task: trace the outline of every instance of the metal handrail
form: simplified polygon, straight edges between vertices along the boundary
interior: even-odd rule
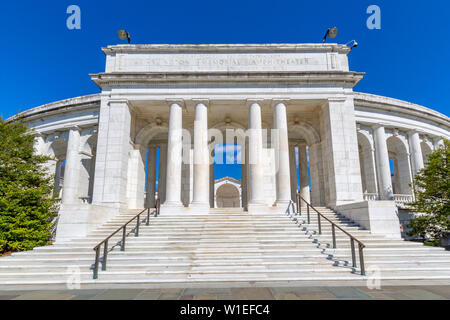
[[[100,251],[103,244],[104,250],[102,264],[102,271],[106,271],[107,264],[108,248],[108,241],[120,231],[122,230],[122,239],[120,243],[121,251],[125,251],[125,245],[127,234],[126,232],[127,226],[135,220],[136,220],[136,226],[134,229],[135,238],[139,236],[139,230],[141,222],[140,218],[142,214],[147,213],[146,221],[145,218],[143,222],[147,221],[145,222],[148,227],[150,223],[150,212],[151,208],[147,208],[142,211],[112,233],[106,238],[94,247],[93,249],[96,253],[93,271],[93,279],[98,279],[98,271],[100,259]],[[155,217],[159,216],[160,210],[160,199],[156,199],[154,214],[154,218]]]
[[[307,212],[307,223],[309,224],[311,223],[310,216],[310,207],[317,213],[318,217],[318,226],[319,234],[322,235],[322,228],[321,217],[330,223],[331,223],[332,229],[332,236],[333,246],[334,250],[337,246],[336,241],[336,228],[342,232],[350,238],[351,249],[352,257],[352,267],[355,268],[357,267],[356,261],[355,240],[358,244],[358,247],[360,263],[361,275],[365,276],[365,267],[363,250],[365,246],[363,242],[359,240],[348,232],[322,214],[302,197],[298,192],[297,195],[297,213],[301,214],[301,208],[300,204],[302,200],[306,204]]]

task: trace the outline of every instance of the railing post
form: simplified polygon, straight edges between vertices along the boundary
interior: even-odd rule
[[[365,276],[365,269],[363,253],[363,246],[360,242],[359,245],[359,253],[360,263],[361,275]]]
[[[123,229],[122,238],[121,247],[121,251],[125,251],[125,247],[126,235],[126,226],[124,226]]]
[[[319,235],[323,234],[322,233],[321,226],[321,218],[319,213],[317,214],[318,218],[318,223]]]
[[[307,205],[307,219],[309,225],[310,223],[310,208],[308,203]]]
[[[351,246],[352,262],[352,267],[355,268],[356,268],[356,256],[354,243],[354,239],[352,237],[351,239]]]
[[[150,222],[150,208],[148,208],[147,211],[147,221],[146,225],[149,226]]]
[[[159,205],[160,201],[158,197],[155,204],[155,216],[156,218],[159,214]]]
[[[107,267],[107,263],[108,247],[108,240],[106,240],[104,244],[104,252],[103,256],[102,271],[106,271]]]
[[[336,247],[336,239],[335,230],[335,226],[336,225],[332,224],[332,230],[333,246],[334,250]]]
[[[135,237],[138,237],[139,235],[140,219],[140,215],[138,215],[136,225]]]
[[[94,265],[93,275],[93,279],[97,279],[98,277],[98,269],[99,263],[100,251],[100,247],[97,247],[96,249],[96,253]]]
[[[298,192],[296,195],[297,212],[299,214],[301,214],[301,207],[300,202],[301,204],[300,198]]]

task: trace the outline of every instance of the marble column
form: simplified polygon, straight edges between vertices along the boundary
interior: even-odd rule
[[[393,191],[388,151],[385,133],[385,130],[383,126],[378,126],[374,128],[374,132],[375,152],[377,168],[380,195],[379,196],[381,200],[393,200]]]
[[[299,161],[300,183],[300,194],[304,200],[311,204],[310,193],[310,188],[309,179],[308,166],[307,151],[306,144],[300,144],[299,147]],[[302,200],[302,206],[306,206],[306,205]]]
[[[290,165],[289,152],[289,147],[287,123],[286,107],[284,103],[277,102],[274,107],[274,127],[278,141],[276,141],[275,160],[276,158],[276,206],[287,207],[291,199]]]
[[[290,144],[289,147],[289,152],[290,170],[291,200],[295,202],[296,204],[296,197],[298,189],[298,188],[297,165],[295,147],[296,149],[296,144]]]
[[[181,182],[182,160],[182,105],[178,102],[170,103],[169,127],[167,153],[166,180],[166,190],[164,206],[167,207],[182,207],[181,196]]]
[[[165,202],[166,198],[166,178],[167,178],[166,174],[167,170],[166,171],[167,159],[167,145],[165,144],[161,144],[160,147],[160,160],[158,184],[158,196],[162,204]]]
[[[81,136],[80,132],[80,128],[76,127],[72,127],[69,131],[67,147],[66,162],[64,180],[64,184],[62,200],[62,204],[74,204],[79,203],[78,194],[78,185],[80,173],[80,169],[81,161],[79,152]]]
[[[245,146],[246,145],[242,146],[241,155],[241,198],[242,202],[241,204],[242,208],[246,208],[247,206],[247,168],[245,158],[246,160],[246,150]]]
[[[208,107],[203,103],[198,103],[195,108],[194,131],[194,164],[193,187],[193,200],[191,204],[192,207],[208,209],[210,207],[209,202],[210,174],[208,140]]]
[[[155,146],[149,146],[148,166],[147,171],[147,187],[146,192],[147,190],[146,204],[147,208],[154,208],[155,206],[156,181],[156,165],[157,151]]]
[[[249,108],[249,161],[248,166],[249,174],[248,189],[249,187],[248,204],[248,209],[250,212],[259,210],[265,205],[264,196],[264,189],[263,162],[262,155],[263,151],[262,130],[261,107],[259,103],[251,102]]]
[[[212,162],[210,165],[210,173],[209,177],[210,181],[210,187],[209,192],[210,196],[210,208],[214,208],[215,206],[215,176],[214,167],[215,161],[214,154],[214,150],[211,151],[213,155],[212,158]]]
[[[443,146],[444,146],[444,142],[443,138],[439,137],[437,139],[436,137],[433,141],[434,146],[434,150],[436,150]]]
[[[128,209],[140,209],[142,210],[145,206],[145,165],[147,153],[147,147],[137,144],[131,148],[129,153],[128,172],[128,184],[127,188],[128,200]]]
[[[417,172],[423,168],[424,168],[424,164],[419,134],[417,131],[412,131],[408,132],[410,151],[411,159],[413,174],[417,174]]]

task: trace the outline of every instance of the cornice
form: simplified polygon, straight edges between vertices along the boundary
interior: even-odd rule
[[[272,53],[291,52],[336,52],[344,54],[348,54],[350,52],[350,48],[345,45],[333,43],[315,43],[307,44],[281,43],[277,44],[272,43],[268,44],[149,44],[113,45],[101,49],[107,55],[113,55],[119,53],[138,53],[142,52],[149,53],[153,52],[158,53],[186,53],[191,52],[232,53],[240,52],[259,53],[257,52],[265,53],[274,52]]]
[[[201,83],[251,83],[264,84],[268,83],[297,84],[311,85],[318,84],[330,84],[334,86],[343,86],[353,88],[363,77],[365,73],[354,72],[332,71],[316,71],[314,72],[306,71],[300,72],[198,72],[180,73],[176,72],[172,73],[120,73],[122,72],[107,73],[91,74],[91,79],[101,88],[106,87],[138,85],[148,85],[162,83],[166,84]]]
[[[10,122],[19,119],[25,119],[28,121],[45,116],[49,116],[71,109],[81,109],[79,110],[90,108],[96,106],[100,107],[100,94],[94,94],[92,95],[82,96],[63,100],[54,102],[40,106],[27,110],[7,119],[6,122]]]
[[[426,107],[408,102],[392,98],[370,94],[354,92],[354,101],[355,107],[363,107],[371,109],[377,109],[390,112],[389,113],[409,115],[423,120],[429,117],[429,121],[435,122],[445,126],[446,128],[450,129],[450,119],[443,114]]]

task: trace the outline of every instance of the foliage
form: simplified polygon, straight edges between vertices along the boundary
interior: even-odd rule
[[[45,169],[45,165],[50,158],[34,154],[34,145],[35,135],[29,131],[20,119],[12,122],[6,122],[0,118],[0,253],[11,251],[18,251],[29,250],[35,247],[50,244],[52,222],[57,213],[57,201],[53,196],[53,179]]]
[[[444,232],[450,230],[450,170],[449,164],[450,146],[450,140],[444,140],[444,144],[429,156],[425,168],[419,171],[414,180],[415,194],[416,200],[411,206],[414,211],[422,213],[412,220],[410,225],[411,229],[410,236],[419,236],[434,242],[444,235]]]

